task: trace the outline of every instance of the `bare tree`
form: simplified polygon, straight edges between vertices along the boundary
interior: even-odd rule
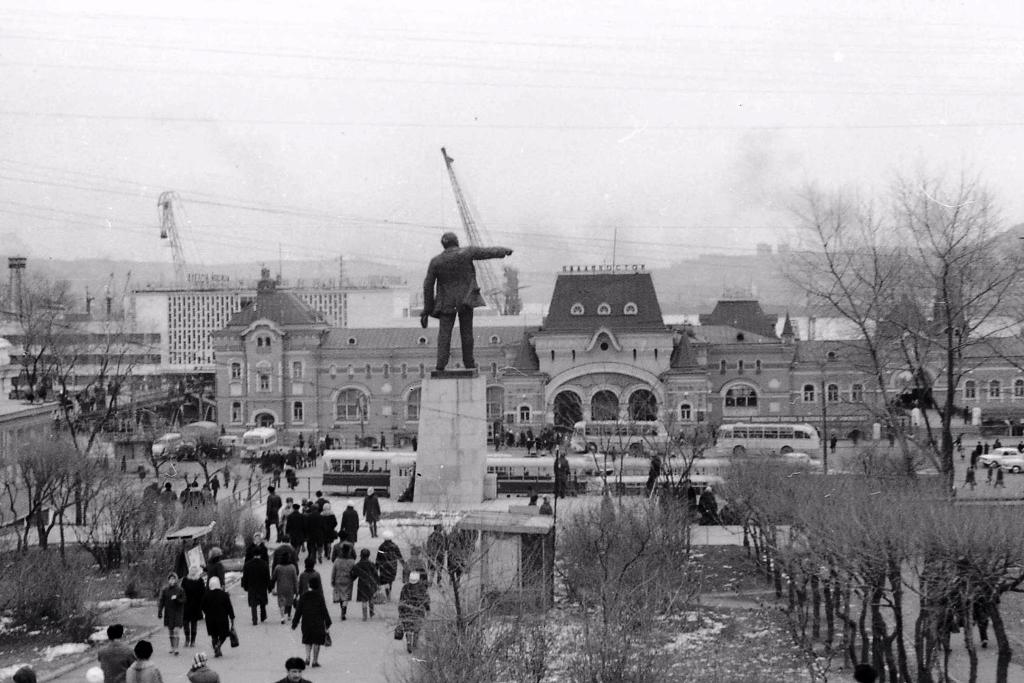
[[[846,342],[853,365],[873,379],[864,396],[863,406],[894,431],[908,476],[914,473],[917,454],[924,452],[953,485],[953,418],[965,412],[955,404],[962,377],[984,357],[1002,354],[997,337],[1008,332],[1002,318],[1013,309],[1024,267],[1020,249],[1003,249],[998,217],[991,197],[979,181],[962,176],[956,181],[925,177],[896,180],[887,209],[849,193],[827,194],[811,187],[803,191],[793,209],[803,243],[786,265],[787,276],[807,293],[810,305],[820,314],[842,317],[853,325],[857,337]],[[904,429],[908,409],[920,408],[926,425],[922,433]],[[930,409],[938,409],[938,424],[932,424]],[[939,390],[944,392],[941,404],[933,402]]]

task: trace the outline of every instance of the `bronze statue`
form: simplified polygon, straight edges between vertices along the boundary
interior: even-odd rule
[[[424,308],[420,316],[421,327],[426,328],[431,316],[439,319],[440,325],[437,342],[437,371],[443,371],[449,362],[452,332],[457,316],[459,323],[464,368],[475,368],[473,329],[473,308],[486,305],[477,282],[473,260],[503,258],[512,254],[513,250],[502,247],[460,247],[457,236],[451,232],[446,232],[440,240],[445,250],[430,261],[423,289]]]

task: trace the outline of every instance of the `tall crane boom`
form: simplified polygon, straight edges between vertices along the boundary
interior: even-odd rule
[[[175,191],[165,191],[159,195],[157,204],[160,223],[160,239],[168,239],[172,252],[175,276],[178,283],[184,283],[186,278],[186,263],[181,244],[181,240],[175,218],[174,205],[181,202],[180,196]]]
[[[442,147],[442,152],[461,219],[466,232],[468,241],[471,246],[484,246],[484,242],[472,211],[459,183],[453,168],[454,160],[447,154],[446,149]],[[481,294],[497,314],[504,314],[505,310],[503,304],[503,291],[499,285],[493,262],[489,260],[484,260],[475,264],[481,281]]]

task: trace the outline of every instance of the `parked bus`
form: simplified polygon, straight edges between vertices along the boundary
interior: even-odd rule
[[[573,431],[570,440],[570,446],[576,453],[603,451],[615,454],[627,452],[637,454],[663,450],[669,441],[666,427],[659,421],[581,421],[574,424]]]
[[[258,427],[244,433],[242,437],[242,454],[241,459],[244,461],[258,461],[266,454],[274,450],[278,447],[278,435],[275,429],[268,427]]]
[[[324,451],[322,490],[328,494],[353,495],[365,496],[372,487],[381,497],[390,496],[393,476],[397,475],[406,484],[413,475],[415,464],[415,455],[410,453],[392,453],[381,451],[332,450]]]
[[[777,424],[735,423],[722,425],[719,429],[714,450],[720,454],[742,456],[749,454],[758,454],[767,455],[786,454],[796,451],[812,454],[820,452],[821,445],[817,430],[809,424]]]

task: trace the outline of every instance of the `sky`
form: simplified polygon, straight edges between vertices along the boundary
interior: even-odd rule
[[[909,169],[978,173],[994,192],[1008,224],[1024,221],[1021,155],[1024,141],[1024,7],[1015,2],[604,2],[583,0],[495,2],[187,2],[1,1],[0,6],[0,255],[26,251],[31,258],[99,257],[171,262],[168,241],[160,238],[157,197],[169,190],[189,270],[220,262],[347,257],[412,269],[439,250],[440,233],[462,228],[440,150],[446,147],[487,242],[516,249],[510,265],[628,263],[664,266],[703,253],[749,254],[758,242],[779,243],[791,236],[791,193],[807,183],[881,193],[894,174]]]

